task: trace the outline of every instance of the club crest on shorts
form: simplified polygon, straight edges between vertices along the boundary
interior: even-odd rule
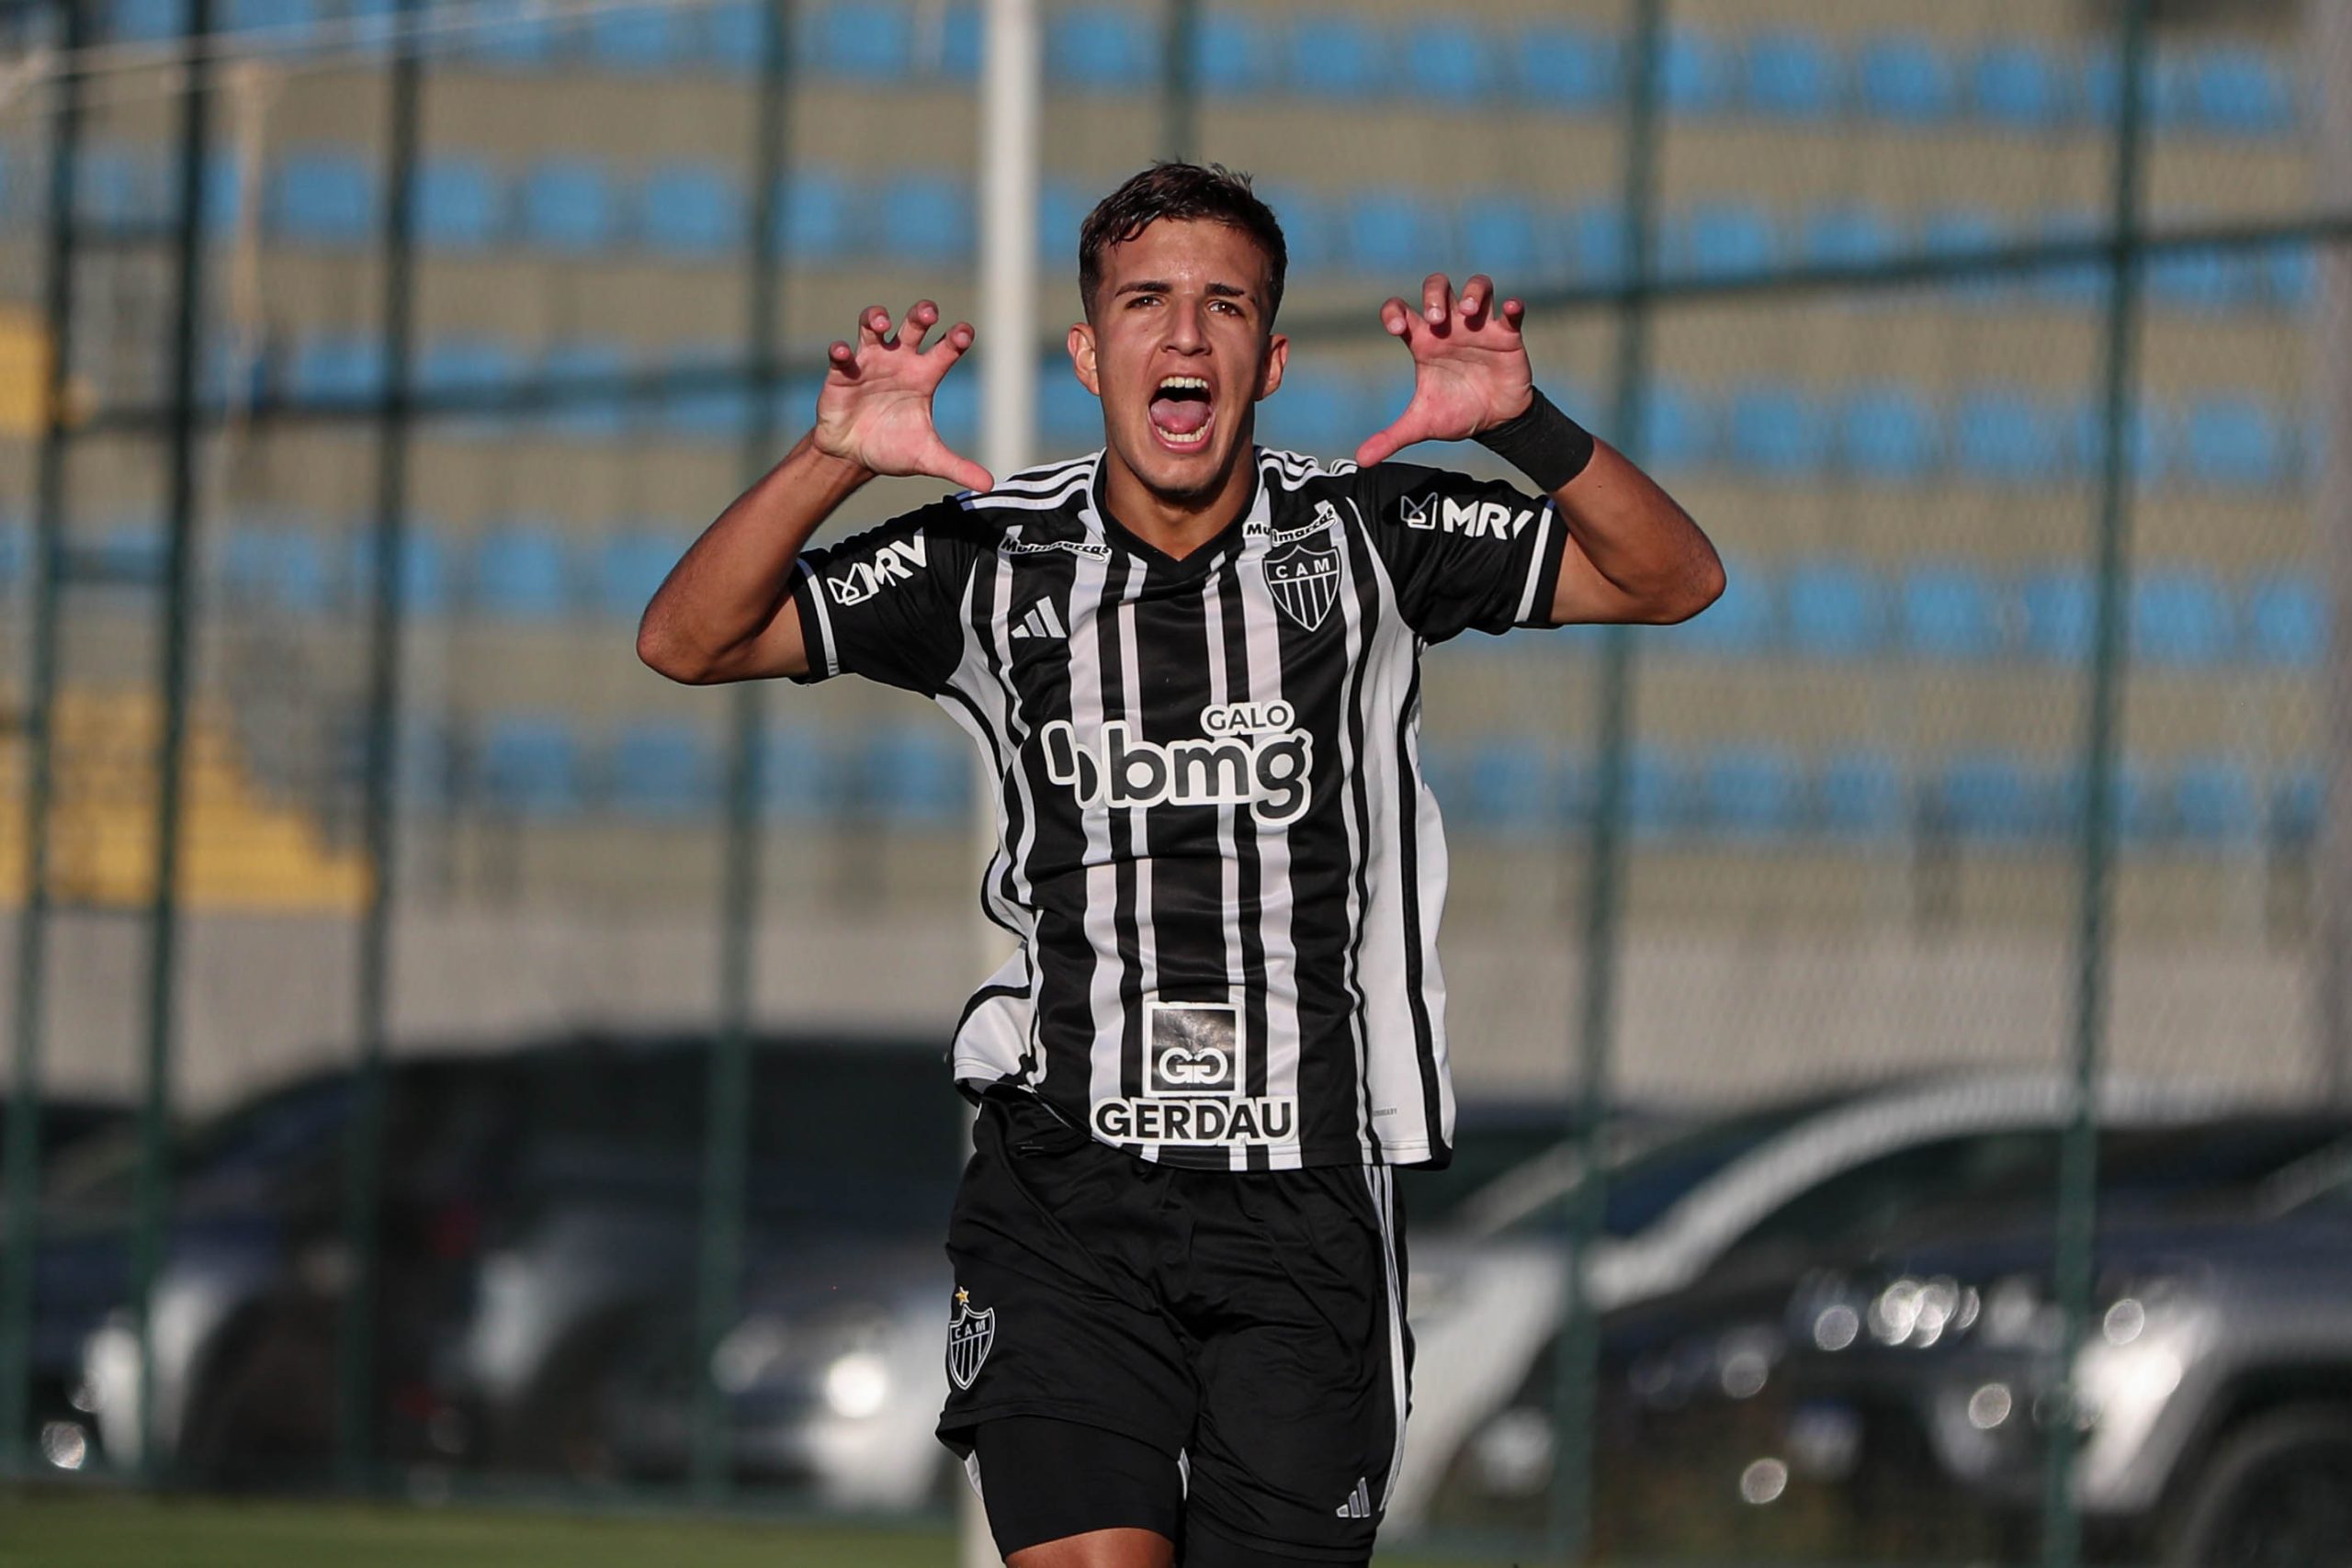
[[[1270,592],[1282,613],[1305,631],[1317,630],[1336,600],[1340,577],[1340,558],[1337,549],[1327,544],[1318,548],[1311,539],[1303,539],[1267,558],[1264,568]]]
[[[955,1292],[956,1310],[948,1327],[946,1345],[946,1370],[958,1390],[968,1390],[984,1363],[993,1342],[996,1309],[974,1310],[968,1291],[959,1286]]]

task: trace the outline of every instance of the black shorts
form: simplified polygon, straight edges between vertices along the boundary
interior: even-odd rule
[[[1308,1561],[1355,1562],[1368,1557],[1401,1452],[1411,1348],[1403,1308],[1404,1244],[1393,1175],[1386,1168],[1352,1166],[1261,1172],[1182,1170],[1135,1158],[1068,1124],[1033,1094],[995,1089],[984,1096],[946,1246],[957,1277],[948,1331],[949,1393],[938,1434],[955,1452],[969,1456],[977,1426],[1004,1417],[1044,1417],[1126,1435],[1164,1454],[1185,1532]],[[1034,1494],[1040,1488],[1084,1496],[1084,1475],[977,1475],[992,1517],[1063,1517]],[[1149,1517],[1092,1523],[1157,1528]]]

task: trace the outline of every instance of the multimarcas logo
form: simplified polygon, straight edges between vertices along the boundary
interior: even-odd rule
[[[1083,740],[1069,720],[1052,720],[1040,731],[1049,779],[1070,788],[1082,807],[1120,808],[1183,806],[1248,805],[1258,820],[1272,827],[1287,824],[1302,814],[1311,795],[1312,736],[1292,726],[1295,716],[1287,703],[1215,705],[1201,713],[1204,737],[1157,743],[1136,736],[1124,718],[1106,721],[1098,737]]]

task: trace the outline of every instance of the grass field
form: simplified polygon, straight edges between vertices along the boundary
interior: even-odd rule
[[[155,1499],[130,1495],[59,1496],[0,1492],[0,1568],[953,1568],[953,1539],[943,1530],[544,1513],[508,1509]],[[1450,1568],[1432,1560],[1384,1556],[1379,1568]]]

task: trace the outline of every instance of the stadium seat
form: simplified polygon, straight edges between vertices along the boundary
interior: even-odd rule
[[[2243,258],[2233,252],[2216,248],[2174,250],[2151,254],[2144,262],[2145,290],[2151,303],[2170,308],[2209,312],[2227,311],[2245,302],[2254,282]]]
[[[2013,757],[1996,753],[1975,753],[1950,760],[1936,775],[1930,797],[1939,822],[1958,836],[1970,839],[2014,839],[2036,837],[2058,830],[2069,824],[2074,787],[2064,774],[2029,767]]]
[[[1400,43],[1399,61],[1405,89],[1420,97],[1456,107],[1482,107],[1492,100],[1498,73],[1488,38],[1451,19],[1441,22],[1419,24],[1408,30]]]
[[[2170,422],[2163,411],[2139,400],[2132,405],[2127,430],[2127,451],[2132,475],[2144,484],[2161,478],[2178,441],[2169,432]],[[2072,433],[2070,462],[2082,473],[2094,479],[2102,472],[2106,457],[2106,417],[2102,400],[2087,397],[2075,402],[2066,419]]]
[[[1905,574],[1899,590],[1904,642],[1910,652],[1923,658],[1949,660],[1979,660],[1992,657],[2001,649],[2002,630],[1999,596],[1982,572],[1961,563],[1916,566]]]
[[[1996,249],[2008,238],[2000,221],[1986,210],[1972,208],[1948,208],[1930,211],[1919,223],[1920,243],[1928,253],[1945,255],[1980,254]],[[1985,273],[1942,285],[1951,297],[1963,302],[1980,304],[1997,299],[2015,286],[2014,276]]]
[[[525,379],[528,369],[520,352],[503,341],[479,333],[429,340],[417,357],[413,372],[415,391],[426,400],[489,395]],[[447,434],[475,439],[492,438],[513,428],[507,416],[487,407],[481,412],[435,417],[425,428],[434,434]]]
[[[1289,372],[1275,395],[1259,407],[1265,424],[1278,445],[1322,457],[1351,456],[1359,439],[1371,432],[1359,416],[1358,378],[1344,371],[1301,367]]]
[[[1690,828],[1696,807],[1690,774],[1681,759],[1653,747],[1636,744],[1626,755],[1623,820],[1636,837],[1649,839],[1680,833]],[[1581,793],[1588,813],[1598,808],[1597,783]]]
[[[2273,248],[2260,257],[2259,265],[2265,287],[2270,299],[2277,308],[2298,313],[2310,313],[2315,308],[2319,292],[2318,253],[2309,244],[2283,244]]]
[[[757,772],[763,813],[772,817],[804,821],[824,818],[833,812],[843,798],[837,745],[830,730],[808,722],[788,721],[768,726],[759,738]]]
[[[1566,246],[1575,277],[1581,281],[1613,281],[1623,277],[1630,266],[1630,245],[1623,209],[1614,204],[1587,204],[1566,214],[1563,226]]]
[[[2007,485],[2046,483],[2061,476],[2064,466],[2064,420],[2057,412],[2020,389],[1981,390],[1963,399],[1957,411],[1952,432],[1952,455],[1957,468],[1971,479]]]
[[[1714,603],[1679,629],[1672,637],[1661,640],[1661,650],[1731,657],[1749,655],[1768,647],[1775,636],[1774,603],[1770,574],[1759,563],[1735,557],[1724,563],[1724,591]]]
[[[550,346],[538,363],[538,376],[550,385],[550,400],[542,417],[550,429],[573,439],[601,439],[621,434],[629,418],[628,400],[620,389],[596,390],[564,397],[556,390],[566,383],[619,378],[629,371],[629,356],[619,344],[594,340],[568,340]]]
[[[1048,85],[1120,92],[1153,85],[1159,77],[1158,60],[1161,51],[1156,27],[1134,9],[1091,5],[1051,14],[1046,39],[1046,68]]]
[[[1557,829],[1564,817],[1557,761],[1544,743],[1516,737],[1487,739],[1474,745],[1458,761],[1458,778],[1448,778],[1440,801],[1451,813],[1458,809],[1464,827],[1488,831],[1540,833]]]
[[[2110,822],[2117,836],[2127,840],[2145,841],[2171,837],[2175,826],[2169,781],[2160,778],[2144,761],[2128,756],[2119,759],[2111,777]]]
[[[2052,263],[2027,276],[2031,287],[2041,299],[2059,305],[2084,308],[2104,305],[2110,272],[2104,256],[2090,254],[2079,259]],[[2105,218],[2086,211],[2062,210],[2048,214],[2039,222],[2037,238],[2044,243],[2054,245],[2104,241],[2109,231]]]
[[[233,33],[265,31],[269,34],[268,44],[275,49],[308,45],[321,17],[317,0],[229,0],[213,12],[220,30]],[[252,47],[253,40],[240,40],[240,47]]]
[[[531,621],[557,620],[569,613],[575,599],[570,581],[570,552],[562,536],[551,527],[514,524],[486,534],[474,543],[470,565],[471,604],[480,612],[497,618]]]
[[[1388,90],[1392,81],[1385,39],[1372,23],[1340,11],[1304,15],[1292,24],[1288,40],[1289,69],[1285,80],[1297,91],[1316,96],[1343,99],[1371,99]]]
[[[1976,116],[1990,123],[2015,130],[2041,131],[2066,118],[2070,108],[2064,71],[2042,46],[2022,42],[2006,42],[1986,47],[1973,60],[1969,73],[1971,104]]]
[[[413,178],[414,231],[417,242],[430,248],[481,249],[503,240],[507,227],[506,193],[503,177],[487,161],[463,154],[441,153],[421,160]]]
[[[1531,107],[1574,113],[1595,113],[1615,101],[1619,88],[1618,52],[1614,39],[1587,28],[1545,21],[1522,28],[1509,43],[1507,69],[1514,71],[1518,96]]]
[[[1544,255],[1535,219],[1521,197],[1497,194],[1466,197],[1460,209],[1460,249],[1464,265],[1498,277],[1524,281],[1511,285],[1517,287],[1556,272],[1556,266]]]
[[[1707,758],[1700,773],[1699,790],[1706,823],[1718,833],[1739,838],[1765,838],[1786,835],[1798,825],[1803,807],[1802,773],[1793,756],[1778,748],[1722,749]]]
[[[1041,371],[1039,399],[1040,434],[1051,453],[1069,453],[1099,445],[1103,432],[1100,400],[1076,379],[1066,360],[1057,366],[1048,363]],[[1284,387],[1264,407],[1264,413],[1270,417],[1292,389],[1287,378]]]
[[[358,154],[335,149],[314,148],[290,152],[279,163],[273,175],[267,215],[274,231],[288,239],[312,243],[352,244],[366,243],[375,232],[377,206],[373,171]]]
[[[2214,579],[2200,572],[2176,569],[2147,571],[2132,584],[2130,617],[2133,658],[2154,665],[2199,666],[2218,663],[2231,655],[2235,642],[2233,618],[2228,598]]]
[[[725,760],[722,747],[700,728],[672,721],[638,721],[624,728],[612,743],[607,769],[610,803],[616,811],[667,822],[707,818],[721,804]]]
[[[640,615],[665,577],[684,552],[686,541],[651,533],[631,533],[608,537],[596,547],[591,566],[594,602],[604,614],[633,620]]]
[[[2240,761],[2225,757],[2199,757],[2184,760],[2173,772],[2170,793],[2173,816],[2182,837],[2208,845],[2251,838],[2257,834],[2261,825],[2260,793],[2249,771]]]
[[[1639,440],[1634,445],[1644,466],[1668,469],[1688,469],[1707,464],[1715,455],[1715,422],[1712,410],[1696,392],[1675,383],[1660,381],[1650,386],[1643,401]]]
[[[1804,218],[1802,240],[1804,260],[1816,265],[1861,265],[1881,261],[1897,252],[1898,237],[1894,224],[1884,212],[1871,206],[1839,205],[1814,210]]]
[[[841,176],[825,170],[802,166],[781,177],[775,208],[779,246],[788,259],[800,262],[835,261],[862,248],[857,206],[851,187]]]
[[[549,716],[502,716],[491,721],[481,745],[475,775],[482,800],[492,807],[527,817],[565,817],[578,812],[584,804],[585,792],[580,744],[564,719]]]
[[[1849,472],[1873,481],[1897,483],[1917,481],[1932,469],[1937,458],[1938,435],[1936,419],[1913,389],[1902,384],[1879,384],[1860,388],[1847,397],[1838,415],[1838,451]]]
[[[1760,272],[1770,267],[1774,260],[1775,242],[1771,220],[1762,209],[1744,201],[1713,201],[1695,204],[1667,225],[1664,245],[1666,271],[1689,276],[1710,277]]]
[[[944,441],[959,450],[968,450],[978,435],[980,379],[976,376],[949,377],[935,389],[933,397],[933,424]]]
[[[159,42],[172,39],[184,33],[187,18],[183,0],[113,0],[107,11],[107,36],[117,42]]]
[[[2223,396],[2200,399],[2188,408],[2182,444],[2188,474],[2199,485],[2217,490],[2256,490],[2275,488],[2287,477],[2290,468],[2288,434],[2264,404],[2245,397]]]
[[[551,158],[535,166],[521,186],[522,230],[530,243],[563,253],[586,253],[612,245],[620,238],[619,217],[606,172],[601,164],[582,158]]]
[[[879,243],[885,254],[894,258],[928,265],[950,265],[963,261],[972,253],[974,216],[968,179],[944,175],[906,175],[892,182],[880,197],[876,209]]]
[[[692,56],[694,47],[688,27],[690,13],[685,9],[664,6],[621,6],[589,13],[585,39],[589,60],[600,69],[628,73],[654,73],[673,70]]]
[[[1759,115],[1803,122],[1816,122],[1829,118],[1841,108],[1844,91],[1842,62],[1835,51],[1816,35],[1789,32],[1758,34],[1747,40],[1744,53],[1745,100],[1749,109]]]
[[[912,73],[915,30],[912,12],[901,0],[832,0],[805,12],[800,43],[802,65],[812,74],[871,82],[900,80]]]
[[[1281,216],[1292,276],[1317,273],[1336,265],[1340,258],[1340,222],[1322,197],[1311,190],[1270,181],[1256,187],[1265,201]]]
[[[403,614],[418,616],[438,615],[448,608],[450,578],[446,549],[435,528],[427,519],[411,518],[402,533],[400,560]],[[345,547],[345,580],[352,584],[351,599],[364,603],[375,597],[376,539],[372,527],[352,530]]]
[[[980,71],[984,37],[981,0],[932,0],[919,15],[915,39],[914,64],[918,73],[962,83],[976,82]]]
[[[1826,559],[1801,563],[1787,572],[1781,588],[1787,641],[1794,649],[1809,655],[1836,658],[1854,657],[1875,651],[1883,634],[1883,612],[1879,585],[1870,575],[1845,560]]]
[[[296,398],[303,400],[356,401],[379,396],[385,379],[382,338],[375,333],[322,333],[298,341],[288,373],[288,389]]]
[[[1360,194],[1348,209],[1345,217],[1345,249],[1350,265],[1361,272],[1397,276],[1442,269],[1449,265],[1453,248],[1449,215],[1441,208],[1416,196],[1376,187]]]
[[[539,0],[477,0],[470,17],[476,23],[461,35],[464,51],[472,62],[499,70],[525,72],[547,68],[555,62],[561,37],[557,17]]]
[[[1043,264],[1048,267],[1063,265],[1076,256],[1080,230],[1091,206],[1085,190],[1071,181],[1056,179],[1041,181],[1037,221],[1037,243]]]
[[[1822,469],[1831,448],[1831,427],[1808,389],[1792,382],[1751,382],[1737,389],[1730,397],[1725,424],[1729,454],[1734,463],[1750,472],[1771,479],[1791,480],[1811,477]]]
[[[905,826],[941,828],[966,820],[970,795],[973,747],[958,734],[932,724],[890,724],[865,731],[858,757],[863,786],[859,798],[891,822]]]
[[[1826,758],[1816,773],[1814,790],[1815,807],[1821,826],[1828,832],[1843,837],[1875,838],[1902,834],[1908,829],[1910,814],[1903,774],[1886,756],[1872,752],[1845,752]]]
[[[1686,25],[1669,27],[1658,62],[1659,100],[1669,114],[1696,118],[1724,113],[1734,106],[1739,62],[1732,50],[1712,34]]]
[[[2290,846],[2307,845],[2316,837],[2327,794],[2324,774],[2315,766],[2299,765],[2285,770],[2269,781],[2267,829],[2273,840]]]
[[[2018,585],[2018,601],[2023,613],[2023,644],[2030,656],[2059,662],[2080,662],[2090,655],[2093,640],[2095,608],[2092,587],[2086,573],[2077,567],[2044,569],[2026,574]]]
[[[666,358],[665,368],[683,381],[662,398],[660,418],[666,431],[684,438],[724,441],[740,439],[756,403],[752,389],[734,370],[743,355],[736,344],[720,343],[675,348]]]
[[[668,164],[650,171],[641,188],[638,228],[652,249],[678,256],[710,256],[729,251],[741,242],[745,217],[735,184],[724,168],[712,164]]]
[[[718,72],[737,76],[752,76],[763,70],[767,0],[715,0],[704,14],[699,41],[700,62]]]
[[[1952,116],[1956,96],[1947,56],[1934,41],[1914,34],[1889,34],[1870,38],[1860,48],[1854,66],[1855,92],[1860,105],[1869,116],[1898,124],[1919,125],[1940,123]]]
[[[1193,39],[1193,62],[1196,86],[1206,95],[1229,97],[1260,94],[1274,85],[1279,76],[1280,41],[1270,24],[1249,11],[1206,10],[1197,16]]]
[[[2263,664],[2308,670],[2318,665],[2327,654],[2330,619],[2327,602],[2315,581],[2302,575],[2280,574],[2259,579],[2252,584],[2245,604],[2245,644],[2250,656]]]
[[[2267,52],[2251,49],[2223,47],[2203,51],[2193,63],[2190,95],[2195,122],[2211,133],[2252,137],[2278,136],[2293,132],[2297,118],[2294,81],[2288,68]]]
[[[234,599],[288,615],[313,615],[330,609],[334,597],[330,569],[318,528],[240,521],[231,524],[221,536],[218,567],[221,582]]]

